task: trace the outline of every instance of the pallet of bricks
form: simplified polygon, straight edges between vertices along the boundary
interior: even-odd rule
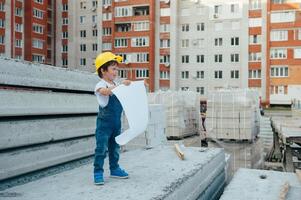
[[[149,103],[154,104],[161,104],[165,106],[166,114],[166,135],[167,139],[180,139],[189,136],[199,134],[200,109],[199,102],[199,96],[196,92],[188,91],[157,91],[159,92],[149,94],[148,99]]]
[[[257,92],[253,90],[247,89],[225,89],[211,92],[208,98],[207,106],[206,121],[207,130],[209,131],[208,137],[215,139],[224,139],[242,141],[244,140],[253,141],[259,132],[260,115],[259,112],[259,97]]]

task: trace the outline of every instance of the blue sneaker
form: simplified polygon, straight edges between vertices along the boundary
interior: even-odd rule
[[[118,168],[114,170],[111,170],[111,174],[109,175],[113,178],[116,178],[125,179],[129,177],[128,173],[121,169],[122,168]]]
[[[103,173],[94,173],[94,184],[97,185],[104,185],[104,182]]]

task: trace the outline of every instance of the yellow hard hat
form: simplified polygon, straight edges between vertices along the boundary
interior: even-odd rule
[[[105,52],[100,54],[96,57],[95,62],[96,73],[100,67],[104,64],[110,61],[115,61],[119,63],[121,63],[123,59],[122,57],[114,54],[110,52]]]

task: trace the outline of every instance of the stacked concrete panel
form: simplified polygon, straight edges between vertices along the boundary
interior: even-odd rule
[[[261,116],[263,117],[260,118],[260,129],[259,138],[261,139],[263,147],[264,152],[266,153],[270,152],[271,149],[273,145],[273,131],[271,126],[271,122],[270,118]]]
[[[259,99],[257,91],[250,90],[234,89],[232,90],[223,90],[215,91],[210,94],[207,102],[206,123],[207,131],[209,132],[208,136],[215,139],[245,140],[253,141],[259,132]]]
[[[122,147],[124,151],[125,150],[129,150],[139,148],[146,148],[146,149],[155,147],[156,146],[166,143],[166,136],[165,132],[166,128],[166,122],[165,109],[163,105],[157,104],[149,104],[149,120],[147,128],[147,130],[129,142],[129,143]],[[122,118],[122,131],[128,129],[128,123],[125,115],[123,113]]]
[[[239,169],[234,176],[232,180],[223,193],[220,200],[239,200],[243,199],[254,200],[262,199],[275,200],[283,199],[290,200],[295,200],[300,199],[301,193],[301,185],[296,174],[283,172],[262,170],[248,169]],[[286,182],[289,186],[287,192],[285,192]],[[284,197],[281,196],[285,193]]]
[[[189,91],[180,91],[176,92],[172,91],[166,91],[164,92],[160,91],[158,92],[149,94],[149,103],[160,104],[164,105],[166,110],[166,135],[168,139],[179,139],[187,136],[194,135],[199,133],[199,123],[200,119],[199,106],[200,108],[199,100],[199,96],[197,93]]]
[[[225,155],[222,149],[209,149],[188,147],[183,149],[185,156],[185,160],[179,159],[172,147],[166,146],[159,146],[149,150],[139,149],[123,153],[120,160],[120,164],[130,173],[130,178],[125,180],[115,179],[110,178],[107,162],[105,168],[105,185],[102,187],[94,186],[91,174],[91,164],[82,166],[81,167],[19,186],[2,191],[6,194],[17,193],[22,195],[13,198],[17,200],[38,199],[48,200],[52,199],[61,200],[69,199],[78,200],[87,199],[94,200],[98,199],[107,200],[117,200],[121,199],[138,200],[160,199],[165,200],[193,200],[197,199],[208,200],[214,200],[219,198],[225,185]]]
[[[62,163],[92,155],[94,153],[95,143],[94,134],[95,130],[96,114],[98,111],[98,106],[93,91],[94,87],[98,80],[97,76],[93,74],[67,70],[50,66],[17,61],[6,59],[0,59],[0,82],[1,86],[0,93],[0,147],[1,151],[0,156],[0,180],[9,178]]]

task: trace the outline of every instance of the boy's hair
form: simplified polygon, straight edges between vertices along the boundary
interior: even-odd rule
[[[102,75],[101,69],[104,71],[108,71],[109,66],[114,65],[119,63],[116,61],[110,61],[104,64],[99,68],[97,72],[98,72],[98,76],[101,78],[103,78],[103,73]]]

